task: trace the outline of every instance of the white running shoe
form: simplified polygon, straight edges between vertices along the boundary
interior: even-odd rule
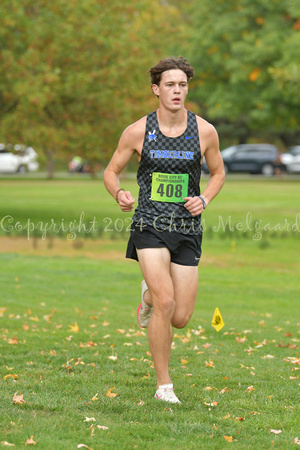
[[[181,403],[177,397],[174,392],[173,385],[172,383],[168,383],[170,384],[165,384],[158,387],[160,388],[156,391],[155,396],[156,399],[164,401],[171,403],[176,403],[181,404]]]
[[[149,324],[153,311],[153,307],[148,306],[145,302],[144,299],[144,295],[148,288],[147,284],[146,283],[144,279],[141,284],[142,294],[142,300],[138,308],[137,313],[138,322],[140,327],[143,328],[147,328]]]

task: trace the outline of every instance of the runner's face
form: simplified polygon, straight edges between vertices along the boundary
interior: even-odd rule
[[[183,108],[186,96],[188,92],[188,87],[187,76],[182,70],[178,69],[174,69],[167,71],[163,72],[159,86],[157,85],[152,86],[154,93],[159,96],[160,105],[164,105],[167,109],[177,110]]]

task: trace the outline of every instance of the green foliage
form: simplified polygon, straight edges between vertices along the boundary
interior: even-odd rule
[[[133,0],[125,3],[119,0],[101,1],[95,0],[73,1],[55,0],[50,2],[39,0],[33,4],[31,0],[3,0],[0,7],[0,15],[4,18],[0,33],[0,80],[0,112],[1,140],[14,143],[23,142],[40,150],[81,155],[104,163],[115,148],[121,131],[130,123],[146,113],[154,104],[149,85],[149,78],[146,72],[167,49],[161,44],[174,29],[168,18],[173,18],[172,22],[177,23],[174,7],[162,6],[158,0]]]
[[[299,123],[297,118],[299,113],[299,78],[300,40],[299,3],[293,0],[282,2],[275,0],[250,0],[216,1],[212,9],[210,1],[205,0],[191,6],[190,21],[193,27],[193,46],[189,54],[196,69],[196,74],[191,95],[197,100],[206,116],[217,124],[234,124],[229,129],[241,142],[251,134],[251,130],[259,130],[268,131],[288,141],[287,131],[292,139],[299,130]]]

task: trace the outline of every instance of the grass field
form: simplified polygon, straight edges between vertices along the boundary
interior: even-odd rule
[[[174,331],[171,372],[177,395],[183,401],[181,406],[160,403],[155,400],[155,374],[145,332],[137,326],[136,311],[139,301],[141,276],[138,264],[124,259],[130,215],[122,215],[99,181],[77,181],[1,180],[0,219],[1,300],[0,305],[0,380],[1,386],[0,443],[20,448],[35,441],[37,448],[54,449],[90,448],[95,449],[135,448],[146,449],[223,449],[232,446],[243,449],[296,448],[300,444],[299,399],[300,382],[299,329],[299,186],[297,182],[283,179],[263,180],[253,176],[253,180],[227,180],[222,193],[205,212],[203,256],[199,268],[199,293],[194,315],[186,329]],[[218,334],[211,325],[215,306],[220,309],[225,326]],[[124,180],[123,184],[136,195],[137,189],[134,182]],[[46,223],[53,225],[46,230]]]

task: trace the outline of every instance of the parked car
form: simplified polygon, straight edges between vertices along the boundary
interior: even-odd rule
[[[221,152],[224,164],[225,172],[237,172],[260,173],[266,176],[271,176],[278,171],[284,171],[285,167],[281,158],[281,153],[276,146],[269,144],[242,144],[229,147],[225,149]]]
[[[33,148],[22,145],[16,145],[13,147],[10,145],[0,144],[0,173],[24,173],[28,171],[36,171],[39,166],[37,160],[38,155]]]
[[[300,145],[298,146],[290,147],[287,152],[282,155],[282,161],[284,164],[286,168],[287,172],[291,172],[295,173],[296,172],[300,172]]]

